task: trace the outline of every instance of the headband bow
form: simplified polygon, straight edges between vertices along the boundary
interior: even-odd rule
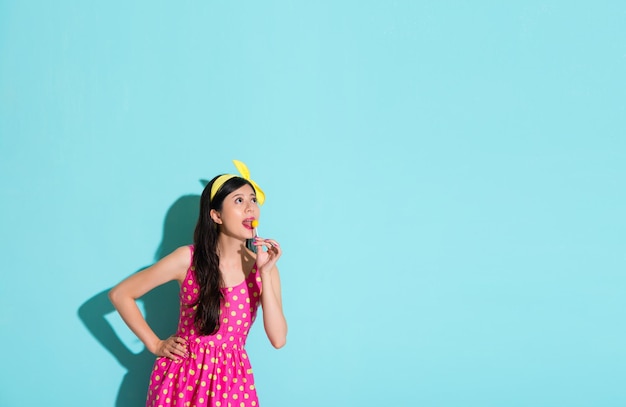
[[[252,185],[256,192],[256,196],[258,204],[261,205],[265,202],[265,195],[257,183],[250,178],[250,173],[246,165],[242,162],[237,160],[233,160],[233,162],[240,174],[240,177],[245,179]],[[218,177],[214,182],[211,189],[210,199],[212,200],[216,194],[223,185],[227,181],[237,176],[238,175],[226,174]]]

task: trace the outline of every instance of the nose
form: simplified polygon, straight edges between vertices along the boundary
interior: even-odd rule
[[[254,209],[254,203],[252,201],[248,201],[245,208],[246,212],[252,212]]]

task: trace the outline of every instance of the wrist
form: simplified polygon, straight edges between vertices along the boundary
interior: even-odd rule
[[[272,277],[271,274],[271,270],[261,269],[263,270],[259,270],[260,277],[261,277],[263,282],[265,283],[270,281]]]
[[[162,342],[159,338],[155,338],[155,339],[146,344],[146,348],[153,354],[158,356],[158,350],[161,342]]]

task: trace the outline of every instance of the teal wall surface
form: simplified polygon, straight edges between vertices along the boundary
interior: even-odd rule
[[[3,280],[0,284],[1,406],[142,406],[152,357],[122,323],[105,296],[114,284],[190,241],[203,180],[234,169],[231,159],[243,160],[267,194],[259,231],[280,241],[285,251],[280,261],[285,310],[290,330],[286,348],[273,350],[257,322],[247,343],[263,407],[425,406],[432,407],[625,407],[626,359],[626,3],[619,1],[311,1],[20,1],[0,0],[0,242]],[[168,283],[140,301],[147,318],[163,337],[173,332],[177,317],[176,286]]]

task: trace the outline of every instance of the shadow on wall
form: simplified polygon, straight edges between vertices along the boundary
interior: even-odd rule
[[[107,297],[110,287],[94,296],[81,305],[78,311],[79,318],[101,345],[108,350],[127,371],[120,386],[115,407],[145,407],[150,372],[156,357],[145,348],[138,354],[131,352],[117,335],[104,316],[116,311]],[[198,214],[200,197],[196,195],[188,195],[180,198],[171,206],[166,215],[161,243],[155,254],[155,260],[159,260],[180,246],[191,244],[193,240],[193,233]],[[146,321],[160,338],[165,338],[175,333],[177,326],[179,309],[178,294],[179,288],[177,282],[172,281],[149,292],[141,298],[143,305]]]

